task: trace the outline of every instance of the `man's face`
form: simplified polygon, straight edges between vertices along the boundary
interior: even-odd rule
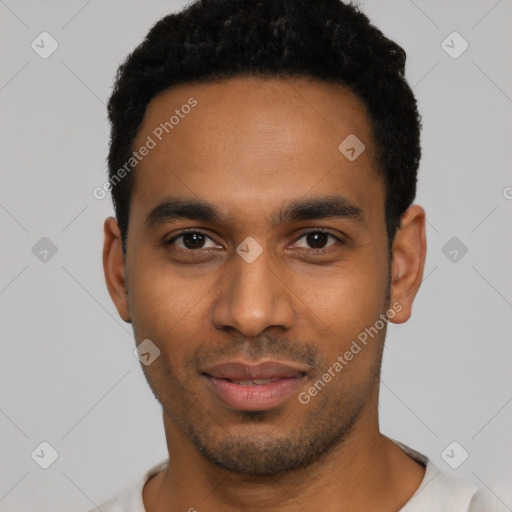
[[[367,341],[340,372],[332,368],[364,330],[374,325],[389,307],[388,285],[389,267],[385,217],[385,184],[375,169],[374,150],[368,118],[362,103],[343,86],[295,79],[290,81],[237,78],[225,82],[179,86],[168,90],[151,100],[133,146],[136,151],[151,137],[156,144],[136,167],[131,201],[125,273],[127,281],[129,313],[137,343],[149,338],[161,351],[160,356],[143,369],[154,394],[161,403],[170,424],[211,462],[240,473],[271,474],[309,464],[348,435],[352,429],[364,424],[376,410],[378,381],[385,327]],[[169,199],[209,203],[218,209],[218,220],[171,216],[171,208],[156,208]],[[337,199],[345,204],[334,217],[317,209],[317,214],[278,217],[292,203],[320,199]],[[365,150],[353,161],[337,147],[352,133],[365,144]],[[167,132],[160,127],[179,109],[181,119]],[[192,98],[198,101],[192,109],[180,108]],[[257,366],[270,360],[278,366]],[[309,391],[320,378],[316,393]],[[322,377],[331,368],[330,379]]]

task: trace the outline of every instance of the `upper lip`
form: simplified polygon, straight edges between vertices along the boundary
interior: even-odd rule
[[[216,378],[222,378],[231,380],[246,381],[256,379],[265,379],[288,378],[301,377],[312,367],[299,363],[287,363],[275,361],[266,361],[255,364],[245,363],[237,361],[231,361],[212,365],[202,368],[201,373]]]

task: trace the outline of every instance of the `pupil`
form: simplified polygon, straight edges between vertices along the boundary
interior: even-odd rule
[[[200,248],[204,242],[204,235],[197,233],[189,233],[183,235],[183,241],[185,246],[189,249],[193,249]],[[308,244],[313,248],[320,249],[318,248],[323,248],[327,240],[328,234],[320,232],[314,233],[308,233],[307,238]]]
[[[199,233],[189,233],[183,235],[183,242],[185,246],[189,249],[194,249],[202,246],[202,244],[204,241],[204,235],[203,235]],[[188,243],[191,239],[193,239],[193,243]]]
[[[328,235],[325,233],[319,232],[315,232],[317,233],[308,233],[307,238],[308,244],[314,248],[323,248],[324,245],[327,240]],[[319,245],[321,246],[316,246]]]

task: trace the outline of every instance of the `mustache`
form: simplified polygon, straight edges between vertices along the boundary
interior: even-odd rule
[[[196,368],[207,362],[217,359],[233,358],[243,356],[246,360],[255,361],[263,358],[284,359],[299,362],[307,364],[316,369],[323,367],[323,363],[319,355],[320,351],[316,345],[308,343],[293,342],[287,337],[278,337],[271,335],[266,335],[254,339],[250,339],[239,337],[217,342],[210,342],[195,351],[193,355],[187,360],[187,364]]]

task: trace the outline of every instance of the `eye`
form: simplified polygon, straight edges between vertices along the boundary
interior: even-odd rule
[[[187,231],[183,231],[166,242],[166,245],[173,245],[181,249],[188,251],[197,251],[203,249],[209,249],[219,247],[209,236],[202,232],[197,230],[192,229]],[[342,244],[343,240],[328,232],[320,229],[316,229],[305,233],[292,245],[296,248],[309,249],[320,252],[338,242]],[[307,245],[301,245],[300,240],[304,240]],[[332,243],[327,245],[329,238],[333,239]],[[209,240],[211,245],[206,245]]]
[[[193,230],[183,232],[167,241],[165,245],[176,245],[179,249],[189,250],[193,251],[199,249],[207,249],[217,247],[217,244],[209,237],[204,233],[200,231]],[[211,241],[213,245],[205,246],[207,240]],[[175,243],[176,241],[181,239],[180,243]]]
[[[300,240],[304,239],[305,241],[311,247],[304,246],[304,244],[301,248],[311,249],[320,251],[332,245],[337,241],[340,243],[344,243],[341,239],[326,231],[320,229],[316,229],[303,234],[294,245],[296,247],[300,247],[299,242]],[[335,241],[332,244],[324,245],[328,242],[329,237]]]

